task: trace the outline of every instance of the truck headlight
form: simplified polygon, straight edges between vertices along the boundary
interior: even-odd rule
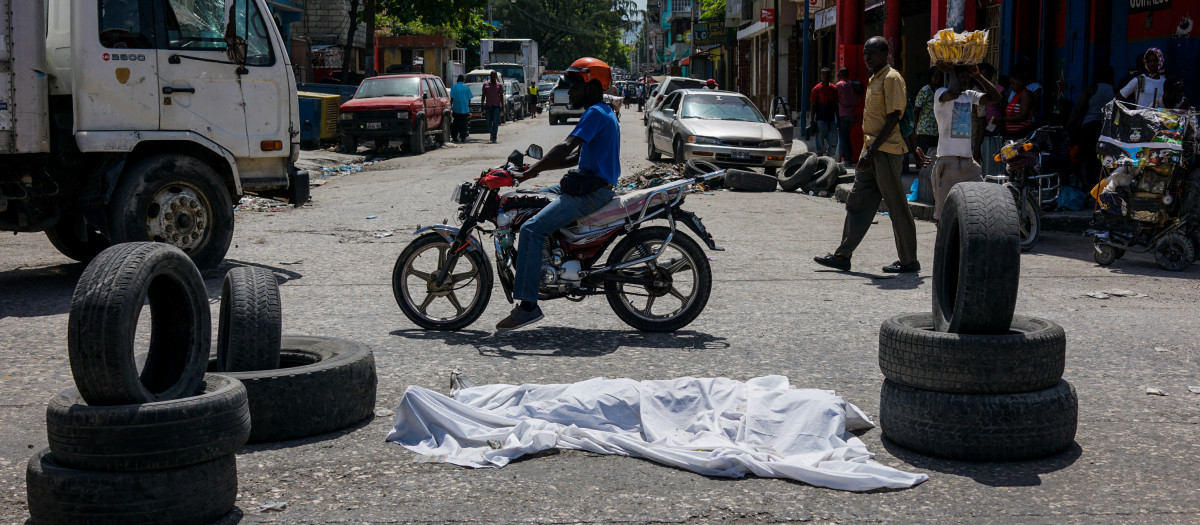
[[[720,144],[720,141],[717,139],[712,137],[694,136],[689,136],[689,141],[698,144]]]
[[[339,119],[342,120],[352,120],[353,118],[353,114],[348,112],[341,112],[339,115]]]
[[[405,120],[409,119],[409,113],[406,111],[400,111],[398,112],[397,113],[397,119]]]

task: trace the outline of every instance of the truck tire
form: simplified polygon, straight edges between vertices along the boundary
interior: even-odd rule
[[[910,388],[885,379],[880,398],[880,425],[883,437],[901,446],[931,456],[954,459],[983,461],[1032,459],[1060,452],[1072,444],[1077,430],[1078,403],[1075,391],[1069,383],[1060,380],[1052,388],[1019,394],[979,395],[945,393]]]
[[[228,513],[234,506],[237,493],[236,455],[230,454],[208,462],[176,468],[133,472],[114,472],[79,470],[62,466],[48,447],[33,455],[28,464],[26,472],[27,500],[31,521],[39,525],[77,524],[81,523],[127,525],[168,523],[201,525],[211,523]]]
[[[775,177],[762,174],[756,172],[736,169],[728,169],[725,175],[725,184],[728,188],[748,191],[765,192],[774,191],[777,185],[777,181]]]
[[[109,240],[97,231],[85,225],[87,238],[86,240],[80,238],[76,229],[82,217],[71,215],[64,215],[57,224],[44,232],[50,243],[61,253],[69,258],[81,262],[89,262],[102,251],[111,245]]]
[[[998,183],[968,182],[954,185],[945,202],[935,240],[932,284],[933,318],[937,331],[967,334],[1004,334],[1008,332],[1016,304],[1020,269],[1020,236],[1016,206],[1007,189]]]
[[[74,388],[68,388],[50,401],[46,409],[47,437],[56,462],[65,467],[86,470],[111,471],[141,471],[174,468],[201,463],[232,454],[246,443],[251,427],[246,389],[238,380],[222,375],[209,374],[204,377],[199,394],[174,400],[141,404],[109,406],[89,406]]]
[[[68,353],[73,377],[83,399],[93,406],[134,404],[169,400],[194,395],[203,377],[211,338],[209,303],[203,279],[193,262],[177,248],[161,243],[126,243],[113,246],[102,252],[86,267],[77,284],[72,298],[68,323]],[[134,346],[138,319],[147,300],[152,314],[150,341],[144,364],[139,372]]]
[[[278,369],[279,365],[279,356],[281,340],[281,307],[277,279],[273,273],[261,267],[238,267],[230,270],[223,281],[218,326],[218,372],[235,372]]]
[[[443,114],[441,121],[442,122],[440,132],[435,137],[435,141],[439,147],[442,146],[451,141],[451,124],[450,122],[451,118]]]
[[[418,119],[415,124],[411,134],[409,137],[409,147],[408,149],[411,154],[417,155],[425,153],[425,142],[426,124],[424,119]]]
[[[1058,382],[1064,371],[1066,338],[1064,329],[1052,321],[1018,315],[1014,316],[1008,333],[999,335],[958,334],[935,331],[931,313],[901,314],[883,322],[879,335],[879,366],[886,379],[906,386],[939,392],[973,394],[1002,394],[1027,392],[1049,388]]]
[[[352,135],[342,135],[341,141],[339,149],[341,153],[350,154],[357,154],[357,141]]]
[[[373,415],[375,406],[377,379],[373,354],[366,345],[340,339],[300,336],[283,336],[279,370],[222,373],[241,381],[247,390],[252,426],[248,442],[253,443],[269,442],[320,434],[349,426]],[[215,369],[216,359],[209,362],[210,371]]]
[[[127,242],[148,241],[168,243],[180,248],[202,269],[213,268],[221,262],[231,243],[234,226],[234,217],[230,192],[212,167],[197,158],[182,155],[160,154],[142,159],[128,167],[110,198],[110,238],[114,244]]]

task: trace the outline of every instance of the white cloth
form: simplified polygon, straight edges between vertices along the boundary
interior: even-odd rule
[[[1134,78],[1125,86],[1120,91],[1122,97],[1128,98],[1138,89],[1138,79],[1143,78],[1143,87],[1134,101],[1138,106],[1152,107],[1156,107],[1160,105],[1160,101],[1164,88],[1165,78],[1161,76],[1156,79],[1150,77],[1146,75],[1140,75]]]
[[[985,94],[975,90],[962,90],[956,99],[945,102],[941,102],[941,97],[947,88],[939,88],[934,95],[933,113],[938,126],[939,135],[938,144],[938,156],[944,156],[973,157],[971,139],[972,135],[973,113],[972,109]]]
[[[764,477],[790,478],[821,487],[857,491],[881,488],[907,488],[927,480],[928,475],[903,472],[874,462],[864,443],[848,431],[874,427],[861,410],[829,391],[794,388],[784,376],[766,376],[742,382],[724,378],[685,378],[657,381],[597,378],[573,384],[484,385],[460,390],[453,399],[424,388],[409,386],[399,404],[393,429],[387,438],[419,454],[444,457],[446,462],[469,467],[501,467],[519,456],[552,448],[585,450],[598,453],[640,457],[706,475],[740,478],[748,473]]]

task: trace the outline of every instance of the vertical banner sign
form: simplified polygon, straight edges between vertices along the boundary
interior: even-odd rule
[[[760,21],[768,23],[774,22],[775,18],[775,9],[760,9]],[[1130,1],[1136,1],[1132,0]]]

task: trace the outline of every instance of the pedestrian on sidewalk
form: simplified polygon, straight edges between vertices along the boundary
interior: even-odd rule
[[[1035,127],[1032,118],[1033,109],[1035,101],[1033,93],[1028,89],[1025,83],[1025,75],[1021,70],[1017,69],[1010,73],[1009,79],[1010,97],[1005,109],[1005,114],[995,120],[1004,124],[1006,140],[1020,140],[1031,134]]]
[[[849,69],[844,67],[838,70],[837,77],[838,81],[835,85],[838,96],[837,128],[838,132],[837,160],[849,166],[853,165],[856,159],[851,152],[851,134],[858,95],[853,82],[849,78]]]
[[[636,94],[639,112],[644,112],[645,99],[645,95],[646,89],[644,82],[642,82],[637,84],[636,88],[637,92]]]
[[[811,118],[817,125],[816,149],[819,155],[829,155],[836,154],[836,120],[838,109],[838,92],[836,87],[830,83],[830,70],[827,66],[820,69],[818,84],[810,92],[810,101],[814,108]]]
[[[465,142],[469,133],[470,109],[469,105],[473,95],[469,87],[465,85],[465,75],[460,74],[457,78],[457,83],[451,88],[452,110],[452,140],[457,143]]]
[[[938,145],[938,131],[937,124],[932,111],[933,107],[934,92],[943,86],[943,76],[935,66],[928,69],[928,80],[926,85],[921,88],[915,98],[913,112],[916,125],[909,146],[915,153],[918,168],[926,166],[932,159],[933,151]]]
[[[501,113],[503,108],[504,88],[498,72],[493,71],[490,80],[482,85],[482,95],[486,121],[489,129],[491,143],[497,143],[497,138],[498,129],[501,119]]]
[[[935,202],[934,219],[940,218],[941,207],[953,185],[962,182],[983,182],[982,169],[972,156],[972,132],[975,108],[979,105],[986,105],[1001,99],[1001,95],[994,85],[983,76],[976,65],[955,67],[945,62],[939,62],[936,68],[947,77],[946,86],[938,89],[934,95],[933,113],[938,127],[938,154],[932,168],[931,181],[934,190]],[[968,88],[973,80],[983,86],[984,92]]]
[[[1164,92],[1164,79],[1161,73],[1164,63],[1162,51],[1157,48],[1149,48],[1143,56],[1143,66],[1144,72],[1131,80],[1121,88],[1120,93],[1122,101],[1132,102],[1140,106],[1149,107],[1157,107],[1161,105],[1161,98]]]
[[[870,227],[882,200],[887,203],[899,258],[896,262],[882,268],[887,273],[917,273],[921,268],[917,259],[915,225],[900,177],[901,161],[907,149],[897,125],[907,105],[907,92],[904,80],[900,73],[888,65],[890,46],[884,38],[875,35],[864,44],[864,59],[871,75],[866,89],[862,127],[863,131],[863,150],[859,158],[853,186],[846,203],[847,214],[843,225],[842,240],[834,253],[813,258],[818,264],[844,271],[850,271],[852,255]]]

